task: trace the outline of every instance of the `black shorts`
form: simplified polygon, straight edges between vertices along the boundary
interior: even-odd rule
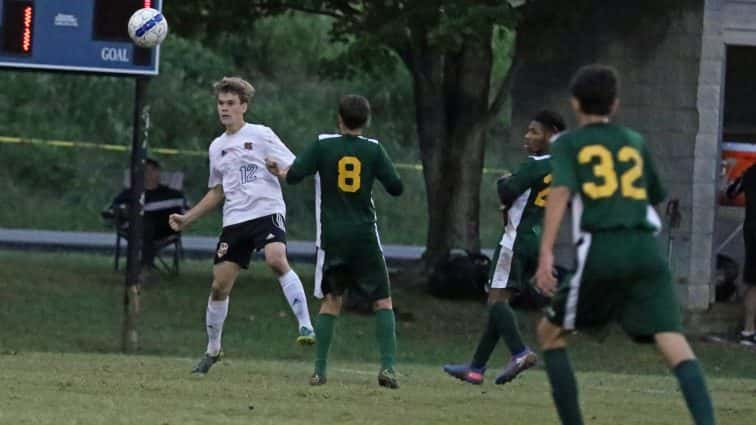
[[[286,243],[285,220],[282,214],[273,214],[244,222],[224,227],[218,241],[214,258],[214,264],[227,261],[234,262],[246,270],[250,262],[252,253],[263,249],[268,243],[277,242]]]
[[[756,224],[745,223],[743,227],[743,233],[745,253],[745,259],[743,269],[743,282],[748,285],[752,286],[756,285]]]

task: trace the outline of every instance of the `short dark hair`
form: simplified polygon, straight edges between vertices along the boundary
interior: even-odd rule
[[[155,168],[160,169],[161,167],[160,163],[156,160],[152,158],[146,158],[145,161],[145,165],[150,165],[154,167]]]
[[[550,131],[554,133],[558,133],[562,132],[566,129],[566,125],[564,120],[562,116],[556,112],[548,110],[542,110],[534,116],[533,120],[541,124],[545,128]]]
[[[365,97],[358,95],[350,95],[352,94],[342,96],[339,103],[339,115],[341,118],[342,122],[348,129],[353,130],[361,128],[365,126],[369,119],[371,111],[369,102]]]
[[[618,95],[619,89],[619,80],[617,71],[612,67],[599,64],[593,64],[581,67],[574,76],[570,85],[570,89],[572,96],[578,100],[582,112],[586,114],[607,116],[611,114],[611,109]]]

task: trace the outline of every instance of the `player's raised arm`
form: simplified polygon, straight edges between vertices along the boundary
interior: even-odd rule
[[[266,167],[270,164],[278,168],[280,172],[278,173],[271,171],[274,175],[279,176],[280,173],[288,169],[295,160],[295,156],[291,151],[272,129],[268,128],[264,146],[265,153]]]
[[[503,176],[497,179],[497,192],[502,206],[508,209],[525,191],[529,189],[533,182],[533,177],[532,173],[529,169],[530,162],[525,162],[514,172],[516,173],[507,176]]]
[[[500,202],[500,210],[501,212],[505,226],[509,220],[508,212],[512,205],[517,199],[527,188],[527,182],[522,171],[523,166],[513,174],[506,175],[499,178],[496,183]]]
[[[292,184],[298,183],[308,176],[313,175],[317,172],[317,160],[319,141],[317,141],[307,146],[307,148],[298,156],[296,158],[291,166],[287,171],[285,175],[285,179],[287,183]]]
[[[403,192],[403,183],[393,163],[389,157],[383,146],[379,145],[378,147],[380,151],[377,159],[376,176],[381,182],[388,193],[393,196],[400,196]]]

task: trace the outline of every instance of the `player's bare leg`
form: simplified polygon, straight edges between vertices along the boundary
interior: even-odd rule
[[[284,295],[298,322],[298,335],[297,342],[302,345],[311,345],[315,343],[315,333],[311,322],[306,295],[301,281],[299,277],[296,273],[289,265],[286,254],[286,245],[281,242],[274,242],[266,244],[264,250],[266,264],[271,268],[277,276]]]
[[[343,297],[327,293],[321,305],[316,326],[316,330],[318,337],[316,341],[316,350],[315,369],[310,381],[310,385],[322,385],[326,383],[327,358],[331,343],[336,319],[340,313],[342,306]]]
[[[552,395],[559,416],[563,425],[583,425],[579,404],[577,383],[566,350],[567,343],[563,329],[544,318],[539,324],[537,331],[539,342],[543,351],[543,358],[548,376],[552,389]]]
[[[229,300],[229,296],[241,267],[235,263],[226,261],[215,265],[213,268],[213,281],[211,287],[211,293],[208,302],[206,313],[206,329],[208,337],[208,344],[205,356],[200,361],[191,372],[198,374],[206,374],[213,365],[222,358],[221,340],[223,325],[228,313]]]
[[[654,335],[656,344],[667,364],[677,378],[687,405],[696,425],[711,425],[715,423],[711,399],[707,389],[703,373],[697,360],[686,338],[682,334],[674,332],[667,332]]]
[[[744,345],[751,346],[756,345],[756,286],[749,285],[744,295],[744,322],[743,329],[740,335],[740,343]]]

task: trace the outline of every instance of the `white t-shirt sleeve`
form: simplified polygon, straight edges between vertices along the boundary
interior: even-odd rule
[[[280,165],[285,168],[290,166],[294,161],[296,157],[281,140],[275,133],[273,130],[268,128],[268,130],[265,138],[266,156]]]
[[[215,158],[216,154],[212,147],[209,151],[209,169],[208,188],[213,188],[217,186],[222,185],[222,175],[217,168],[217,162],[218,158]]]

